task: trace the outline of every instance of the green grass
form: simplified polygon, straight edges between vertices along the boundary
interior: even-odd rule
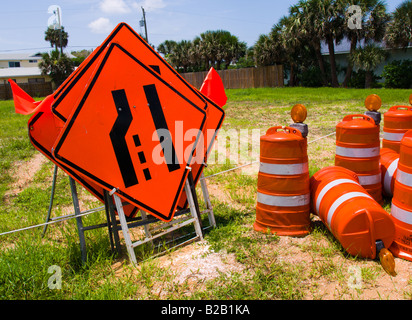
[[[86,232],[88,259],[87,264],[82,264],[75,220],[71,220],[49,226],[45,238],[41,237],[43,227],[0,236],[0,299],[87,299],[123,300],[130,299],[290,299],[322,298],[322,287],[325,282],[339,285],[342,293],[351,296],[346,284],[348,275],[346,264],[362,265],[362,260],[348,256],[324,225],[318,221],[310,235],[304,241],[291,243],[286,248],[281,245],[282,239],[276,235],[257,233],[252,228],[255,216],[257,176],[235,170],[208,179],[208,184],[220,191],[211,194],[217,227],[206,232],[205,238],[215,252],[223,252],[234,256],[237,262],[244,267],[243,271],[223,274],[213,279],[206,279],[197,286],[189,283],[175,284],[172,270],[159,267],[157,260],[150,257],[151,249],[141,253],[147,261],[141,263],[138,270],[132,267],[124,255],[116,255],[111,252],[106,228]],[[224,129],[261,129],[263,134],[270,126],[290,124],[290,108],[297,103],[304,103],[308,109],[309,141],[334,131],[336,125],[345,114],[364,112],[363,102],[368,94],[377,93],[383,99],[382,113],[394,104],[407,104],[410,90],[363,90],[323,88],[319,89],[303,88],[251,89],[227,90],[228,99]],[[13,101],[0,101],[0,233],[44,222],[49,204],[53,165],[47,161],[20,193],[10,193],[13,182],[13,171],[18,163],[27,161],[37,152],[30,143],[27,133],[27,122],[30,116],[15,114]],[[333,163],[334,135],[309,145],[310,174]],[[60,169],[58,177],[53,215],[71,214],[71,203],[70,190],[67,176]],[[361,268],[364,282],[373,286],[384,273],[376,261]],[[62,272],[62,288],[53,290],[48,287],[49,266],[59,266]],[[230,169],[237,165],[227,162],[209,164],[205,171],[206,176]],[[86,209],[102,205],[91,198],[84,189],[77,188]],[[105,221],[103,213],[90,215],[82,219],[85,225],[101,223]],[[293,259],[293,255],[284,250],[295,250],[306,258],[299,262],[289,261],[285,258]],[[405,299],[410,299],[412,291],[411,286],[403,293]]]
[[[286,105],[293,105],[297,103],[301,103],[308,106],[315,105],[335,104],[348,105],[356,104],[363,106],[364,99],[370,94],[378,94],[382,101],[383,108],[397,104],[408,105],[410,90],[400,89],[353,89],[331,88],[320,88],[286,87],[284,88],[267,88],[245,89],[230,89],[226,91],[229,101],[233,102],[246,101],[255,101],[262,104],[279,106]]]

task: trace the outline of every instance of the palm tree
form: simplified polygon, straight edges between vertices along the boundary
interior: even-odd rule
[[[320,22],[319,24],[322,37],[325,41],[328,47],[329,54],[329,58],[331,73],[331,83],[334,88],[339,86],[337,75],[337,68],[336,64],[334,44],[339,44],[343,38],[344,34],[343,32],[344,26],[344,9],[339,0],[326,0],[321,2],[321,6],[319,7],[320,13]]]
[[[269,35],[261,34],[253,47],[255,60],[256,65],[261,66],[266,66],[273,65],[277,63],[282,63],[284,59],[283,54],[283,48],[281,44],[281,40],[279,38],[275,39],[275,36],[280,36],[280,33],[276,33],[272,31]]]
[[[283,16],[279,21],[277,28],[280,28],[281,32],[281,38],[282,44],[285,54],[285,58],[288,63],[290,68],[289,81],[289,86],[295,86],[296,80],[296,74],[298,66],[299,57],[301,42],[300,34],[293,27],[293,18],[290,16]]]
[[[42,60],[39,64],[39,68],[41,69],[43,75],[49,75],[52,79],[56,86],[59,86],[74,70],[74,65],[71,59],[64,54],[59,54],[59,51],[53,50],[50,54],[46,53],[42,54]]]
[[[387,45],[392,48],[402,48],[406,49],[410,45],[412,41],[412,0],[406,0],[400,4],[392,14],[392,19],[388,25],[386,30],[385,41]]]
[[[247,44],[244,42],[239,41],[238,37],[234,36],[235,35],[231,35],[227,38],[227,42],[224,46],[223,61],[224,59],[224,69],[228,69],[228,68],[231,63],[232,62],[236,62],[242,57],[246,54],[247,48]]]
[[[389,16],[386,12],[386,7],[384,2],[380,0],[343,0],[342,5],[346,14],[345,15],[345,26],[348,26],[348,21],[351,17],[347,9],[352,5],[356,5],[360,7],[362,11],[361,20],[361,28],[352,28],[346,27],[343,29],[346,37],[350,42],[350,52],[349,56],[351,56],[361,41],[368,43],[372,41],[378,42],[382,41],[385,31],[385,26],[389,19]],[[353,68],[353,64],[351,59],[349,59],[345,77],[342,86],[346,87],[351,77]]]
[[[314,50],[321,75],[323,85],[326,86],[328,82],[323,57],[321,53],[321,47],[322,35],[321,30],[322,17],[320,16],[321,12],[322,0],[300,0],[297,5],[292,6],[290,9],[290,14],[293,18],[292,22],[295,34],[298,30],[301,34]]]
[[[177,44],[175,41],[171,40],[166,40],[157,46],[157,51],[161,53],[167,58],[173,51]]]
[[[190,58],[188,53],[190,50],[191,46],[191,42],[186,40],[182,40],[182,41],[176,43],[176,44],[173,49],[169,55],[169,57],[170,61],[177,71],[181,68],[183,69],[183,72],[187,72],[188,68],[189,67],[191,63]]]
[[[217,70],[221,69],[222,62],[224,64],[224,68],[227,68],[232,60],[237,60],[246,53],[246,43],[240,42],[238,38],[227,31],[223,30],[210,31],[210,30],[200,34],[200,38],[195,40],[198,44],[206,65],[207,71],[210,67],[210,65],[214,66]]]
[[[373,76],[373,72],[378,65],[386,60],[388,56],[387,52],[374,43],[370,43],[364,47],[355,49],[351,56],[351,62],[360,69],[365,71],[365,88],[370,88],[372,84]]]
[[[60,51],[62,55],[63,51],[63,48],[67,47],[68,43],[68,37],[69,37],[68,33],[64,30],[64,26],[62,26],[61,29],[55,29],[52,27],[48,27],[48,28],[45,32],[45,40],[50,42],[51,46],[51,47],[55,47],[55,50],[58,51],[58,47],[60,46]]]

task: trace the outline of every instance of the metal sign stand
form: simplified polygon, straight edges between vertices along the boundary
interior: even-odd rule
[[[167,228],[165,230],[154,235],[151,233],[148,224],[152,222],[147,219],[146,215],[141,209],[142,215],[142,221],[140,224],[145,226],[145,239],[134,242],[132,242],[128,224],[123,209],[123,204],[120,198],[115,193],[115,188],[111,193],[114,199],[119,219],[129,258],[134,265],[137,265],[137,261],[134,249],[140,245],[149,242],[153,242],[155,239],[165,235],[192,223],[194,224],[195,232],[196,236],[186,241],[185,243],[198,239],[203,240],[203,233],[201,219],[201,213],[200,211],[191,173],[190,172],[185,184],[185,189],[187,200],[188,200],[189,210],[182,210],[182,212],[177,212],[176,217],[170,222],[163,223],[159,226],[156,227],[156,230]],[[214,221],[213,211],[208,210],[209,221]],[[208,199],[205,202],[210,209],[210,199]],[[203,193],[207,192],[207,189],[204,189],[205,183],[202,186]],[[190,213],[190,215],[181,217],[179,218],[180,215]],[[152,220],[159,221],[158,219],[154,219]]]
[[[191,171],[190,171],[185,184],[185,190],[188,203],[187,209],[177,211],[171,221],[164,223],[140,209],[140,217],[129,218],[125,216],[123,208],[124,204],[120,197],[115,194],[116,188],[109,192],[105,190],[104,194],[105,205],[91,210],[93,211],[102,211],[104,208],[106,215],[106,223],[88,226],[83,226],[82,216],[85,212],[81,212],[80,208],[75,180],[69,177],[74,209],[74,213],[67,216],[74,216],[76,220],[80,242],[81,256],[83,262],[87,262],[87,251],[84,231],[98,228],[107,227],[112,251],[121,252],[119,231],[122,231],[123,236],[130,261],[137,266],[137,259],[134,249],[139,246],[149,242],[153,245],[154,240],[183,227],[193,223],[195,231],[195,236],[188,240],[173,247],[181,246],[191,241],[199,240],[203,240],[203,230],[210,227],[216,227],[216,223],[203,172],[200,179],[201,187],[206,209],[200,212],[198,200]],[[145,238],[139,241],[133,242],[131,237],[130,230],[131,228],[143,226]],[[50,204],[46,222],[53,220],[50,216],[55,190],[55,185],[57,170],[55,167]],[[208,227],[203,228],[201,220],[201,214],[208,214],[209,223]],[[116,214],[115,209],[116,209],[119,220],[116,219]],[[43,235],[45,234],[46,226],[43,231]]]

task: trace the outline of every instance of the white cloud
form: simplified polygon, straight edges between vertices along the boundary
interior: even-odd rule
[[[91,22],[88,26],[94,34],[95,33],[102,33],[106,34],[111,32],[114,27],[108,18],[101,17],[96,20]]]
[[[131,10],[123,0],[104,0],[100,2],[99,6],[101,10],[105,13],[112,14],[122,14],[129,13]]]
[[[144,1],[134,2],[132,5],[132,7],[140,10],[142,6],[146,11],[151,12],[149,11],[154,11],[157,9],[161,9],[165,7],[166,5],[164,2],[164,0],[142,0]]]

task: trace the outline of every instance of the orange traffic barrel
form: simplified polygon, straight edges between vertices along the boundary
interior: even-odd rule
[[[400,142],[405,132],[412,128],[412,106],[392,106],[388,111],[384,113],[384,120],[383,133],[382,148],[389,148],[399,153],[400,151]]]
[[[390,249],[395,256],[412,261],[412,130],[408,130],[404,135],[401,141],[398,168],[397,170],[391,209],[391,215],[395,224],[395,239]]]
[[[310,205],[309,182],[308,160],[307,151],[307,141],[297,129],[290,127],[275,126],[267,130],[266,134],[260,137],[260,168],[258,173],[256,219],[254,226],[255,231],[276,233],[282,236],[304,236],[310,232]]]
[[[345,116],[343,119],[336,127],[336,146],[335,165],[346,168],[356,173],[359,179],[359,182],[374,199],[380,203],[382,202],[382,193],[380,161],[380,138],[379,136],[380,128],[370,116],[359,114]]]
[[[392,149],[386,148],[382,148],[380,151],[381,174],[382,182],[382,190],[384,195],[388,197],[393,197],[393,192],[397,169],[399,158],[399,154]]]
[[[385,249],[390,246],[394,238],[395,229],[394,224],[390,216],[365,190],[359,183],[358,177],[354,172],[342,167],[336,166],[331,166],[320,170],[313,175],[310,180],[311,200],[311,211],[318,216],[348,253],[354,256],[375,259],[377,252],[377,243],[383,242]]]

